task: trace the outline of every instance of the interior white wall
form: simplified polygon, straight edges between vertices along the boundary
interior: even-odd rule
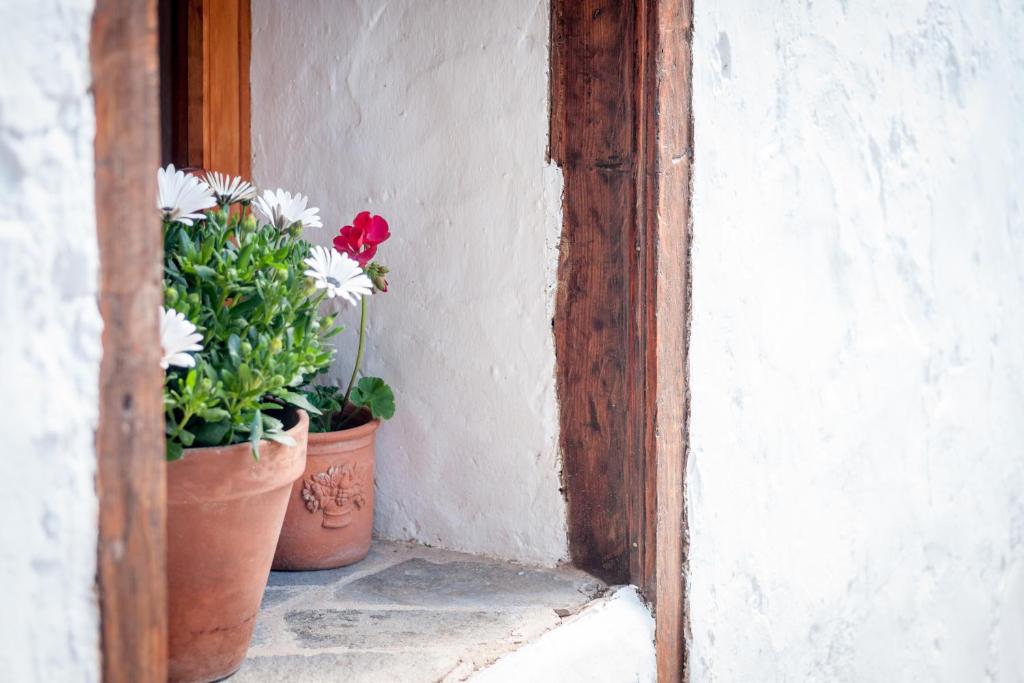
[[[5,47],[0,89],[0,325],[0,394],[5,398],[0,423],[4,446],[0,467],[0,677],[4,681],[95,681],[99,679],[98,613],[94,591],[98,527],[95,473],[94,431],[97,417],[101,322],[97,306],[98,256],[95,227],[93,164],[94,113],[90,88],[89,40],[92,0],[16,0],[0,3],[0,43]]]
[[[696,3],[694,59],[695,166],[693,208],[692,447],[689,476],[693,681],[1024,681],[1024,165],[1024,6],[1015,1],[968,2],[900,1],[756,3],[733,1]]]
[[[398,413],[379,433],[376,532],[383,537],[414,540],[456,549],[549,564],[567,555],[564,503],[560,490],[551,311],[560,224],[561,172],[546,165],[548,79],[548,2],[502,0],[311,1],[295,5],[274,0],[254,0],[252,82],[254,177],[261,186],[303,191],[321,208],[326,228],[311,237],[324,245],[359,211],[367,208],[388,218],[394,237],[380,249],[380,260],[392,269],[390,292],[373,297],[365,373],[385,377],[397,391]],[[354,355],[357,315],[352,309],[342,317],[347,327],[332,378],[347,378]]]

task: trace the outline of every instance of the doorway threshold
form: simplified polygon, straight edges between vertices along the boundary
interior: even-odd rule
[[[343,680],[349,683],[462,681],[567,622],[605,594],[607,587],[589,574],[569,567],[541,568],[407,543],[376,541],[367,558],[358,564],[335,570],[272,573],[265,593],[248,658],[232,682],[253,683],[288,680],[310,682]]]

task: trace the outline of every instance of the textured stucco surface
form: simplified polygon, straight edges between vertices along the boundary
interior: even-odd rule
[[[94,127],[88,48],[92,1],[39,1],[17,0],[0,4],[0,44],[4,45],[3,74],[0,78],[0,326],[0,392],[5,398],[0,424],[5,446],[0,467],[0,681],[94,681],[99,679],[98,617],[94,591],[97,526],[94,438],[97,408],[101,323],[96,301],[98,259],[95,229],[92,143]]]
[[[254,178],[262,185],[301,190],[323,209],[325,228],[313,237],[324,244],[362,208],[384,215],[391,222],[393,238],[380,250],[381,260],[392,268],[391,291],[372,300],[370,340],[364,371],[386,377],[396,389],[399,412],[379,433],[376,531],[385,538],[410,539],[460,550],[549,564],[566,557],[565,505],[560,493],[550,311],[560,216],[561,172],[546,165],[548,4],[544,1],[309,1],[296,8],[290,3],[254,0],[252,63]],[[347,311],[334,378],[346,377],[354,355],[355,311]]]
[[[1024,681],[1024,263],[1024,6],[1019,2],[696,2],[694,88],[696,161],[693,205],[692,452],[689,474],[693,681]]]

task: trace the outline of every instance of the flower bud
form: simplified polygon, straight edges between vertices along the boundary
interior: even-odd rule
[[[168,287],[165,292],[165,300],[168,305],[172,305],[178,300],[179,296],[177,290],[173,287]]]
[[[251,211],[245,217],[242,222],[242,226],[244,230],[251,231],[255,230],[257,226],[257,222],[255,217]]]
[[[242,341],[240,345],[240,351],[241,355],[246,356],[250,355],[252,352],[252,346],[250,342],[246,341]]]
[[[388,289],[388,284],[386,276],[389,271],[386,267],[375,262],[373,262],[364,270],[377,290],[385,293]]]
[[[379,273],[375,273],[370,276],[371,281],[378,290],[382,292],[388,292],[388,283],[386,279],[383,274]]]
[[[270,351],[275,354],[281,351],[283,344],[282,340],[280,336],[276,336],[271,342],[270,347]]]

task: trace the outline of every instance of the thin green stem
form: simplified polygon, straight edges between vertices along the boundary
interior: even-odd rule
[[[365,341],[365,335],[367,315],[367,297],[363,296],[360,300],[361,310],[357,354],[354,367],[345,393],[342,402],[342,411],[348,403],[348,401],[352,390],[355,384],[358,373],[361,366],[364,351]]]

